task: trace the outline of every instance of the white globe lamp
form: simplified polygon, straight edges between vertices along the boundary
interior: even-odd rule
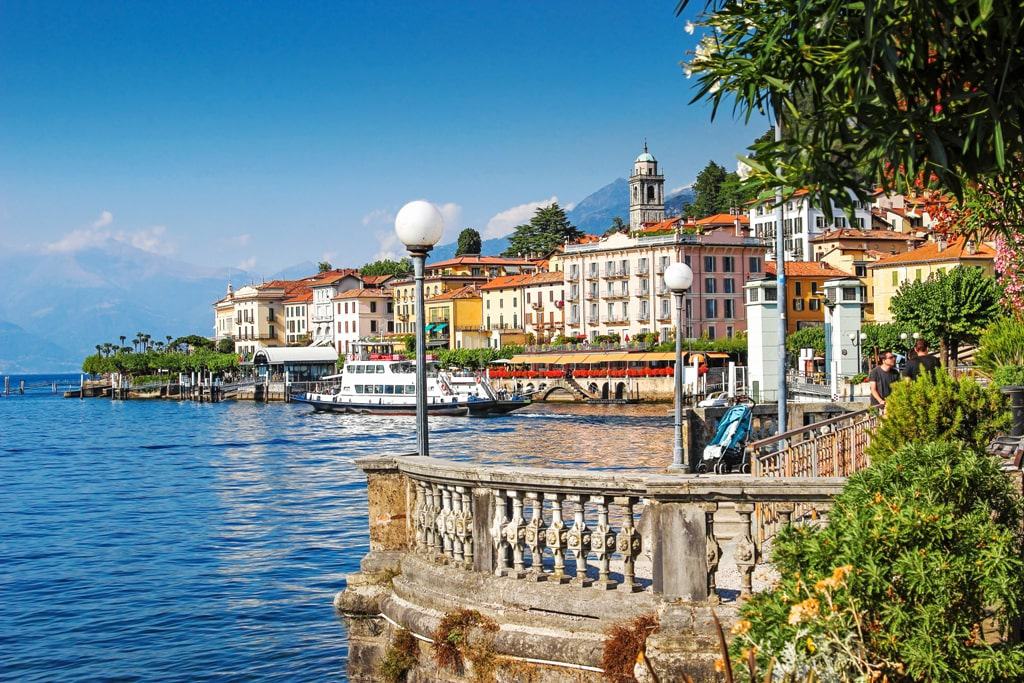
[[[666,285],[672,292],[683,292],[689,289],[693,282],[693,274],[691,268],[684,263],[677,263],[670,264],[666,269],[663,277]]]
[[[398,213],[395,219],[395,227],[396,233],[401,242],[411,251],[429,250],[439,241],[442,236],[444,228],[444,220],[442,214],[432,203],[422,200],[417,200],[405,204]]]

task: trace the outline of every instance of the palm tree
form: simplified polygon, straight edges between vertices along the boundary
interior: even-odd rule
[[[126,336],[122,335],[119,337],[122,349],[125,346],[125,342],[127,338]]]
[[[149,350],[151,346],[150,343],[151,339],[151,335],[147,334],[143,334],[143,345],[145,350]]]
[[[101,345],[97,344],[95,347],[97,354],[98,355],[102,356],[103,354],[103,348]]]

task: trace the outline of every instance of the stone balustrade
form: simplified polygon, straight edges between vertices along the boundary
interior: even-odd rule
[[[781,526],[823,518],[845,480],[838,478],[756,478],[740,475],[683,475],[601,472],[482,465],[414,456],[363,458],[356,463],[368,475],[372,550],[401,551],[455,571],[476,572],[524,584],[540,582],[569,591],[643,593],[669,599],[716,600],[723,546],[728,541],[742,596],[754,591],[752,576],[762,558],[761,547]]]

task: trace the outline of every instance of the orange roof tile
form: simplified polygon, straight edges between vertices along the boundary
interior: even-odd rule
[[[306,303],[312,301],[313,295],[312,290],[307,288],[307,289],[297,294],[293,295],[289,298],[285,299],[284,303]]]
[[[694,224],[699,226],[722,225],[734,225],[738,217],[741,224],[745,224],[749,223],[749,218],[745,214],[735,215],[727,213],[718,213],[696,220]]]
[[[930,241],[918,248],[910,251],[888,256],[874,263],[870,267],[884,267],[892,265],[933,262],[944,262],[964,260],[976,260],[985,261],[992,260],[995,255],[994,249],[983,243],[978,244],[974,254],[968,253],[965,247],[967,240],[963,237],[957,237],[947,242],[946,247],[940,251],[939,246],[935,241]]]
[[[555,283],[563,281],[563,273],[555,271],[554,273],[546,272],[531,274],[516,275],[496,277],[480,287],[481,290],[494,290],[534,285]]]
[[[912,234],[890,230],[878,229],[869,230],[850,228],[841,228],[832,230],[811,238],[810,242],[824,242],[843,239],[858,240],[913,240],[918,241],[922,239]]]
[[[477,287],[471,285],[467,285],[456,289],[441,293],[426,300],[429,302],[442,301],[460,299],[480,298],[480,293]]]
[[[833,267],[825,262],[821,261],[808,262],[806,261],[787,261],[785,264],[785,272],[787,277],[803,277],[846,278],[853,277],[851,274]],[[772,261],[765,262],[765,273],[768,275],[776,275],[776,262]]]
[[[370,286],[377,285],[381,285],[396,277],[395,275],[387,275],[365,276],[359,275],[365,285]]]
[[[497,266],[506,265],[529,266],[534,265],[534,262],[528,259],[520,258],[490,256],[470,255],[464,255],[425,265],[427,269],[434,269],[448,267],[458,265],[492,265]]]
[[[343,269],[322,273],[315,276],[315,281],[310,285],[314,287],[326,286],[332,284],[350,276],[360,278],[359,271],[355,269]]]
[[[338,293],[332,300],[363,298],[390,298],[391,293],[382,288],[355,288]]]

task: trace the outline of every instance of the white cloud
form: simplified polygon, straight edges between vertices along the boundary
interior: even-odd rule
[[[256,260],[255,257],[249,257],[238,264],[237,267],[240,270],[246,271],[250,271],[254,269],[256,264]]]
[[[462,206],[456,203],[449,202],[442,204],[436,205],[444,218],[445,228],[443,235],[439,243],[444,244],[454,241],[457,237],[458,231],[462,230]]]
[[[71,253],[100,246],[111,241],[123,243],[151,253],[165,255],[175,252],[175,245],[166,239],[166,226],[156,225],[136,231],[114,231],[106,228],[113,222],[112,212],[104,211],[89,227],[74,229],[56,241],[42,245],[42,250],[47,253]]]
[[[379,208],[371,211],[364,215],[361,222],[363,226],[374,229],[374,235],[378,243],[378,250],[373,259],[399,259],[407,255],[405,248],[395,234],[394,227],[395,211],[388,209]],[[442,215],[445,223],[445,230],[439,243],[443,244],[454,241],[458,231],[463,227],[462,222],[463,206],[453,202],[434,203]]]
[[[682,185],[672,189],[670,189],[667,196],[671,196],[683,191],[686,190],[692,189],[694,183],[689,183],[691,184]]]
[[[92,223],[92,228],[101,228],[105,227],[109,225],[113,222],[113,214],[109,211],[103,210],[97,220]]]
[[[239,248],[249,246],[252,241],[252,235],[248,233],[242,233],[242,234],[226,237],[221,240],[226,246]]]
[[[387,223],[393,223],[394,219],[394,213],[387,209],[374,209],[362,217],[362,224],[365,226]]]
[[[577,203],[575,202],[570,202],[562,206],[562,209],[567,213],[571,211],[576,207]]]
[[[550,206],[558,201],[557,195],[547,199],[526,203],[506,209],[494,215],[488,222],[482,232],[482,238],[487,239],[502,237],[512,232],[515,227],[528,221],[533,216],[537,209]]]

